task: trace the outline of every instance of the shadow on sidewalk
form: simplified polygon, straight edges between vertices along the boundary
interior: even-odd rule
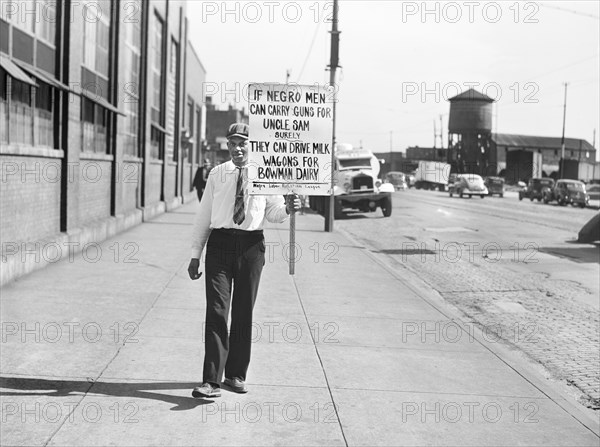
[[[37,391],[28,393],[0,391],[0,396],[52,396],[59,397],[68,396],[74,393],[85,394],[89,393],[109,396],[159,400],[176,405],[169,410],[174,411],[191,410],[198,406],[214,402],[213,400],[201,399],[171,395],[151,391],[156,390],[187,389],[192,390],[199,383],[153,382],[127,382],[123,383],[107,382],[94,382],[90,380],[53,380],[32,378],[0,377],[0,388],[7,389]]]

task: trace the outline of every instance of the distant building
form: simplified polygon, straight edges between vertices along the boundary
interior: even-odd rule
[[[414,146],[407,148],[406,153],[406,157],[408,160],[415,161],[423,160],[424,161],[441,161],[445,162],[447,159],[447,150],[445,149]]]
[[[384,163],[380,163],[380,177],[384,175],[389,172],[393,171],[408,172],[412,170],[407,168],[405,164],[405,158],[403,152],[378,152],[373,155],[380,160],[384,160]]]
[[[227,109],[222,110],[217,108],[212,102],[212,97],[206,96],[206,114],[207,126],[206,131],[207,147],[208,151],[207,154],[214,166],[229,160],[230,158],[227,146],[227,142],[226,135],[230,124],[237,122],[249,123],[249,118],[244,109],[240,110],[229,105]]]
[[[493,150],[497,155],[498,165],[498,172],[502,175],[508,170],[515,170],[507,162],[509,152],[518,151],[541,154],[541,166],[539,170],[542,176],[560,178],[560,164],[562,148],[561,141],[561,137],[550,137],[510,134],[493,134],[492,140]],[[589,143],[585,139],[565,138],[565,160],[574,160],[592,164],[596,163],[596,149]],[[529,180],[520,176],[517,180]]]
[[[206,73],[187,38],[189,25],[186,13],[186,1],[167,0],[113,2],[101,0],[75,2],[46,0],[34,2],[12,2],[16,8],[0,8],[0,162],[2,166],[2,185],[0,189],[2,246],[1,281],[5,283],[94,242],[98,242],[140,222],[195,198],[192,192],[192,173],[200,160],[204,128],[202,87]],[[46,259],[42,250],[49,245],[59,248],[58,258]]]
[[[182,157],[184,162],[183,171],[183,185],[191,185],[195,172],[198,167],[203,165],[207,150],[206,131],[206,107],[204,103],[204,83],[206,79],[206,71],[192,44],[188,40],[187,44],[185,85],[187,97],[183,120],[181,125],[182,129]]]
[[[450,99],[450,112],[448,126],[448,148],[445,152],[447,162],[451,164],[453,172],[463,173],[470,172],[486,176],[499,174],[505,177],[508,182],[527,181],[530,177],[546,176],[561,178],[561,137],[551,137],[492,133],[492,109],[493,99],[473,89],[468,90]],[[565,138],[565,166],[571,166],[569,175],[574,176],[573,172],[577,172],[577,176],[586,181],[597,176],[600,170],[596,169],[596,149],[583,139]],[[408,148],[407,159],[437,160],[441,152],[430,148]],[[573,168],[575,161],[579,168]]]

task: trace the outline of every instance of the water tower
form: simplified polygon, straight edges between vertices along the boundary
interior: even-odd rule
[[[452,166],[452,172],[461,173],[474,173],[482,175],[496,175],[496,155],[492,148],[491,140],[492,126],[492,109],[493,99],[473,89],[470,89],[450,99],[450,111],[448,129],[448,161]]]

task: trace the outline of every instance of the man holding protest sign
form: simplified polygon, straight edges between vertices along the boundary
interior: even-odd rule
[[[247,392],[245,381],[251,353],[252,313],[265,260],[265,245],[263,231],[265,220],[274,223],[283,223],[290,213],[300,209],[300,201],[297,195],[288,195],[285,201],[281,195],[248,195],[248,176],[247,172],[249,127],[243,123],[234,123],[229,128],[227,139],[231,160],[212,169],[195,220],[192,237],[192,258],[187,269],[191,280],[199,279],[202,274],[199,270],[201,254],[206,243],[206,290],[205,353],[202,384],[191,392],[194,397],[219,397],[221,378],[225,374],[224,384],[234,392],[243,393]],[[229,336],[227,324],[231,306],[231,333]]]

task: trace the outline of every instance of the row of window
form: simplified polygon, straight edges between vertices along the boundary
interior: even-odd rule
[[[93,9],[95,20],[84,20],[81,77],[81,88],[75,90],[81,97],[82,152],[109,153],[115,112],[124,115],[123,125],[119,127],[119,132],[124,138],[124,154],[139,156],[140,102],[139,91],[141,62],[141,0],[134,0],[123,3],[93,0],[80,2],[84,11]],[[11,14],[3,7],[0,22],[0,51],[34,69],[35,86],[20,81],[1,68],[0,75],[0,125],[2,142],[51,147],[56,145],[54,134],[59,126],[53,105],[62,93],[68,101],[68,93],[54,85],[54,62],[50,65],[46,59],[54,61],[57,37],[55,28],[57,4],[55,0],[30,0],[20,2],[20,14]],[[179,49],[176,41],[171,40],[171,57],[167,65],[165,58],[165,26],[158,14],[151,14],[149,24],[150,50],[149,59],[150,75],[149,83],[150,91],[151,157],[159,159],[175,159],[173,139],[179,137],[175,128],[174,113],[166,113],[166,107],[174,108],[176,91],[175,84]],[[114,90],[111,61],[110,47],[113,17],[120,16],[110,8],[127,8],[122,12],[128,19],[120,22],[121,45],[119,41],[120,63],[119,72],[124,74],[123,110],[118,110],[112,105],[110,92]],[[169,68],[171,81],[167,90],[165,84],[165,67]],[[40,69],[49,74],[44,83],[44,76],[38,77],[35,72]],[[43,56],[42,46],[51,49],[51,55]],[[166,115],[169,119],[165,127]]]
[[[14,143],[54,148],[54,137],[53,109],[55,89],[44,83],[38,83],[37,87],[33,87],[29,84],[18,80],[8,75],[5,69],[0,67],[0,142],[5,144]]]
[[[56,0],[20,0],[17,2],[6,2],[0,9],[0,18],[15,25],[22,31],[43,41],[47,44],[53,47],[55,46],[56,24]]]

